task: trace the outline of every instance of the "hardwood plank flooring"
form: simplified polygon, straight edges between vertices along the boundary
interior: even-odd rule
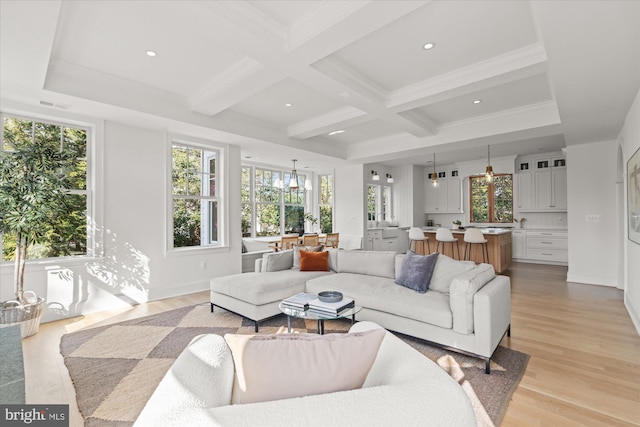
[[[528,353],[531,357],[527,370],[511,401],[501,426],[640,426],[640,339],[624,307],[622,291],[614,288],[566,283],[566,267],[515,263],[508,273],[512,281],[512,337],[505,337],[501,345]],[[26,394],[28,403],[70,403],[70,426],[83,426],[83,420],[77,409],[74,389],[59,351],[60,336],[90,326],[98,326],[153,314],[185,306],[208,302],[208,292],[201,292],[119,310],[92,314],[76,318],[43,324],[38,334],[23,341],[25,358]]]

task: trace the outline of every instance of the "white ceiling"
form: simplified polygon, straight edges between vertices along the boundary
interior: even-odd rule
[[[493,156],[556,151],[568,145],[616,139],[628,109],[640,86],[640,1],[328,1],[0,1],[0,6],[0,87],[3,101],[37,104],[42,100],[70,106],[71,112],[163,128],[240,145],[244,155],[260,162],[289,166],[293,157],[300,159],[299,165],[317,170],[348,162],[424,165],[436,151],[441,162],[481,159],[491,143]],[[435,42],[435,49],[423,50],[425,42]],[[148,49],[159,53],[155,58],[145,56]],[[346,131],[329,137],[332,130]]]

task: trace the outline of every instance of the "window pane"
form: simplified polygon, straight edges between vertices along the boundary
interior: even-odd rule
[[[174,199],[173,204],[174,247],[180,247],[199,246],[201,242],[201,224],[200,215],[201,211],[200,204],[200,200],[196,199]]]
[[[256,236],[269,236],[280,235],[280,206],[273,204],[257,204],[256,207],[257,210],[256,215]]]
[[[383,219],[389,221],[391,218],[391,188],[387,186],[383,187],[382,207]]]
[[[470,181],[471,185],[471,222],[489,222],[488,189],[487,180],[483,177],[471,177]]]
[[[494,187],[494,222],[507,223],[513,222],[513,182],[512,175],[501,175],[495,177],[493,185]]]
[[[208,214],[209,220],[209,226],[210,234],[209,239],[212,244],[218,244],[218,201],[209,201],[208,206],[209,210]]]
[[[173,146],[172,151],[172,194],[179,195],[187,194],[187,150],[185,147]]]
[[[304,207],[296,205],[285,205],[285,233],[300,233],[304,231]]]
[[[320,224],[322,233],[329,233],[333,231],[332,222],[332,208],[329,204],[329,206],[320,206]]]
[[[59,152],[61,148],[61,127],[59,126],[46,123],[34,122],[34,139],[35,143],[46,146],[54,152]]]
[[[367,204],[368,220],[376,220],[376,186],[369,185],[368,188],[367,200]]]
[[[242,203],[241,208],[241,217],[242,237],[251,237],[251,225],[252,211],[252,207],[250,203]]]
[[[4,124],[3,150],[8,151],[14,150],[17,144],[31,142],[32,138],[33,125],[32,121],[21,120],[9,117],[5,117]]]
[[[320,177],[320,204],[332,204],[333,179],[333,175],[324,175]]]
[[[69,171],[70,189],[86,189],[86,178],[87,162],[86,145],[87,133],[84,129],[64,128],[64,138],[62,150],[69,157],[70,161]]]

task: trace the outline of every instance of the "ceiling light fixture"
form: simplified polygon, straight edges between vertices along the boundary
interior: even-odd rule
[[[474,104],[478,104],[482,102],[482,100],[478,99],[475,100],[471,102]]]
[[[380,177],[376,171],[372,170],[371,169],[372,179],[372,180],[376,181],[380,180]]]
[[[306,191],[310,191],[313,190],[311,179],[307,178],[305,181],[304,188]]]
[[[150,57],[154,57],[157,56],[157,52],[156,52],[152,50],[147,50],[146,53],[146,55]]]
[[[294,105],[290,103],[286,103],[285,106],[287,107],[291,107]]]
[[[434,151],[433,158],[433,167],[432,180],[432,184],[434,187],[438,187],[439,183],[438,182],[438,176],[436,170],[436,155]]]
[[[345,132],[345,130],[335,130],[337,131],[333,131],[328,134],[330,136],[337,135],[335,134],[340,134]]]
[[[493,177],[494,175],[490,160],[490,145],[488,145],[488,164],[486,168],[485,176],[488,182],[490,183],[493,181]]]
[[[391,174],[386,174],[387,179],[387,183],[394,183],[394,179]]]
[[[290,178],[289,187],[292,189],[297,189],[299,186],[298,180],[298,176],[295,165],[297,161],[297,159],[293,159],[292,161],[293,163],[293,167]]]
[[[430,42],[423,44],[423,49],[428,50],[429,50],[435,47],[435,43],[431,42]]]

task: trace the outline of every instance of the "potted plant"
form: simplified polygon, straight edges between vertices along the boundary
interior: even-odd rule
[[[9,324],[20,323],[23,337],[32,335],[38,332],[44,299],[36,296],[33,292],[24,290],[24,278],[25,266],[29,248],[53,230],[56,219],[62,217],[67,207],[65,195],[70,185],[67,165],[70,157],[68,153],[61,152],[60,147],[51,141],[40,141],[36,143],[27,139],[12,137],[11,132],[5,132],[4,151],[0,151],[0,232],[7,243],[6,248],[15,244],[14,259],[14,281],[15,300],[0,303],[0,324]]]
[[[318,222],[318,218],[314,217],[313,215],[309,213],[305,213],[304,218],[304,220],[310,223],[312,227],[312,229],[315,229],[316,225]]]
[[[455,226],[454,228],[460,229],[464,229],[463,228],[461,224],[463,223],[459,220],[454,220],[453,223]]]

